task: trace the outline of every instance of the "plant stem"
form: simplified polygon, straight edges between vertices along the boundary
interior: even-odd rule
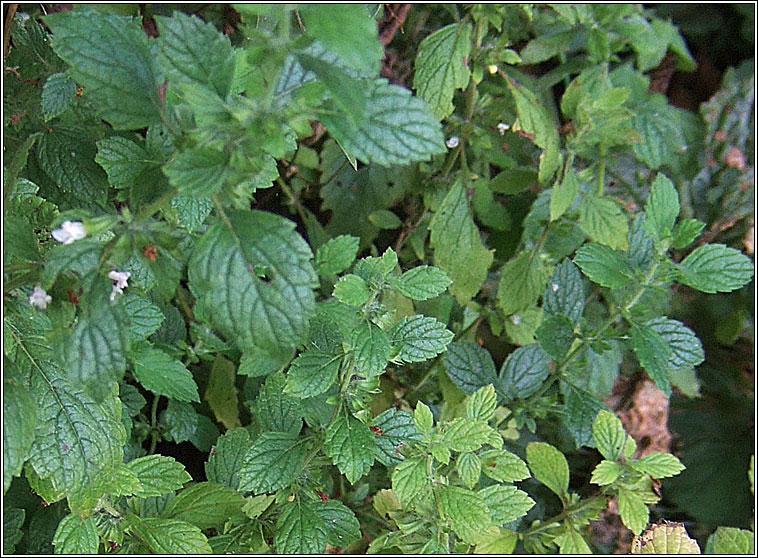
[[[160,436],[158,431],[157,420],[158,402],[159,404],[160,395],[156,394],[153,400],[151,408],[151,443],[150,448],[148,454],[153,454],[155,450]]]
[[[151,217],[161,209],[165,205],[171,201],[178,193],[177,189],[172,187],[156,200],[141,209],[137,214],[135,220],[136,223],[140,223]]]
[[[607,150],[606,150],[605,146],[601,145],[599,151],[600,160],[599,163],[597,179],[597,195],[602,197],[604,190],[606,159],[605,159]]]
[[[298,198],[294,194],[284,180],[280,176],[276,180],[282,190],[288,197],[291,203],[296,209],[303,223],[305,223],[307,219],[307,216],[303,207]]]
[[[577,506],[564,509],[561,513],[545,521],[538,525],[529,528],[518,534],[522,538],[529,536],[544,530],[553,524],[561,522],[568,517],[594,505],[596,501],[602,498],[606,498],[603,496],[596,496],[579,502]]]

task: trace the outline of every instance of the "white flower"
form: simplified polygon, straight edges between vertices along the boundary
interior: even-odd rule
[[[498,72],[498,66],[493,64],[488,66],[488,70],[490,74],[494,74]]]
[[[30,304],[34,307],[42,309],[46,309],[47,305],[52,301],[52,297],[46,293],[47,292],[38,285],[36,285],[32,294],[30,295],[29,300]]]
[[[459,138],[456,136],[452,136],[445,142],[446,146],[451,149],[457,147],[459,143]]]
[[[504,135],[505,131],[509,130],[510,126],[504,122],[500,122],[497,126],[498,132],[499,130],[500,135]]]
[[[54,239],[66,245],[73,243],[75,241],[86,237],[86,231],[82,222],[63,221],[60,228],[52,231],[52,235]]]
[[[112,292],[110,296],[110,300],[113,301],[117,295],[122,294],[124,288],[128,287],[128,279],[130,276],[130,272],[121,272],[114,270],[108,273],[108,278],[114,281]]]

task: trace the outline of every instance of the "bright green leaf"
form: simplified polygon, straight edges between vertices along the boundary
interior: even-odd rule
[[[392,473],[392,490],[400,502],[405,508],[409,507],[420,494],[425,490],[427,485],[426,464],[426,459],[419,457],[407,459],[396,466]]]
[[[492,384],[488,384],[475,392],[468,397],[466,401],[466,411],[468,419],[479,420],[486,422],[494,415],[497,404],[497,399],[495,390]]]
[[[443,352],[453,338],[453,333],[447,329],[444,325],[432,317],[417,314],[403,319],[394,326],[390,333],[393,345],[400,349],[395,359],[401,362],[422,362],[430,359]]]
[[[635,535],[639,535],[643,531],[647,525],[649,520],[649,510],[641,498],[636,493],[619,487],[618,496],[618,506],[619,514],[625,526],[631,530]]]
[[[534,478],[541,482],[564,501],[568,494],[569,476],[569,471],[568,464],[564,455],[554,447],[549,444],[540,442],[530,442],[527,446],[527,462]]]
[[[235,516],[241,514],[245,500],[240,493],[229,487],[211,482],[200,482],[181,491],[168,504],[161,516],[170,519],[175,519],[192,524],[201,529],[207,529],[222,526],[226,521]]]
[[[239,415],[237,392],[235,385],[236,369],[232,362],[219,355],[213,362],[203,398],[209,405],[216,419],[228,429],[241,426]]]
[[[367,426],[353,417],[344,407],[327,429],[324,443],[326,452],[332,459],[334,463],[347,478],[350,483],[354,483],[369,471],[374,461],[377,449],[373,434]]]
[[[704,293],[730,292],[738,289],[748,283],[753,276],[753,263],[739,251],[721,244],[708,244],[697,247],[679,264],[681,274],[678,281]]]
[[[554,221],[560,218],[570,207],[573,203],[579,190],[579,182],[573,169],[569,169],[561,182],[555,184],[550,199],[550,220]]]
[[[524,480],[530,477],[530,474],[526,464],[516,455],[508,451],[500,449],[493,449],[481,453],[482,467],[485,475],[499,482],[512,482]]]
[[[614,461],[603,460],[593,470],[590,482],[601,486],[605,486],[614,483],[619,477],[623,471],[623,467],[617,463],[613,462]]]
[[[94,519],[91,516],[85,519],[75,514],[71,514],[64,517],[58,525],[52,542],[56,554],[97,554],[99,543],[99,539]]]
[[[450,521],[452,528],[459,537],[469,544],[476,544],[486,531],[490,524],[490,512],[481,496],[477,493],[458,487],[447,485],[439,485],[439,492],[442,511]]]
[[[349,274],[340,278],[334,288],[333,295],[342,302],[351,306],[359,306],[365,303],[368,299],[370,295],[370,291],[366,281],[357,275]]]
[[[608,460],[615,463],[619,458],[623,450],[627,435],[619,418],[611,412],[606,410],[602,410],[597,414],[592,427],[594,441],[599,452]]]
[[[404,273],[394,281],[394,285],[403,295],[414,300],[424,301],[433,298],[445,291],[452,282],[450,278],[443,271],[438,268],[430,266],[419,266]]]
[[[588,277],[594,282],[609,288],[620,288],[633,280],[634,274],[619,252],[603,244],[588,243],[578,249],[573,261],[582,271]]]
[[[679,198],[678,193],[672,182],[664,175],[659,173],[652,185],[650,191],[645,207],[645,211],[647,215],[646,225],[654,236],[658,241],[671,235],[675,222],[680,210]]]
[[[548,264],[530,250],[520,252],[515,258],[509,260],[503,267],[497,294],[498,305],[507,316],[534,305],[545,289],[545,285],[552,271]]]
[[[628,242],[627,238],[629,229],[627,219],[622,213],[618,203],[611,199],[592,196],[582,196],[580,207],[579,226],[593,241],[611,248],[624,250],[628,248]]]
[[[306,446],[299,438],[297,434],[280,432],[264,432],[254,443],[245,457],[242,467],[239,472],[239,491],[251,491],[257,494],[274,492],[288,485],[302,472],[302,468],[305,458]]]
[[[322,275],[335,275],[344,271],[353,263],[358,252],[359,246],[359,238],[354,236],[346,235],[340,235],[328,241],[317,249],[315,261],[318,273]]]
[[[464,418],[457,418],[446,424],[442,434],[442,443],[452,451],[463,452],[467,452],[476,451],[488,442],[491,429],[484,421]]]
[[[211,554],[212,550],[206,537],[199,528],[183,521],[151,517],[141,518],[134,516],[130,516],[130,522],[129,531],[151,551],[156,554]]]
[[[730,555],[743,554],[749,555],[755,553],[755,536],[753,532],[743,529],[721,526],[716,529],[713,538],[713,553]]]
[[[191,476],[186,471],[181,463],[177,462],[171,457],[154,454],[135,459],[125,465],[126,469],[135,475],[139,481],[141,486],[135,495],[145,498],[169,493],[179,489],[187,482],[192,480]]]
[[[179,361],[160,350],[147,346],[142,346],[132,354],[132,360],[135,377],[144,387],[159,395],[163,395],[182,401],[200,402],[197,386],[190,371]]]

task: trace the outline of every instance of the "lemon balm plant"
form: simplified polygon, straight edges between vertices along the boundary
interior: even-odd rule
[[[750,203],[727,192],[732,165],[703,156],[716,131],[748,141],[726,108],[710,120],[670,106],[662,95],[650,92],[648,73],[670,52],[683,71],[696,66],[675,26],[636,5],[450,5],[429,7],[421,36],[408,38],[415,77],[406,86],[389,70],[376,22],[387,16],[382,5],[278,5],[207,6],[200,13],[154,5],[126,6],[81,6],[49,16],[33,12],[9,20],[4,96],[4,553],[321,553],[334,546],[353,552],[457,553],[586,552],[598,550],[587,527],[614,498],[624,525],[638,535],[648,526],[658,483],[685,468],[671,453],[636,454],[636,444],[602,402],[619,374],[644,371],[666,395],[691,388],[704,351],[692,329],[667,315],[674,288],[725,294],[749,284],[754,265],[739,249],[700,237],[708,216],[702,182],[712,180],[732,205]],[[596,448],[599,456],[584,487],[572,486],[568,456],[580,448]],[[748,531],[717,532],[715,552],[734,552]],[[753,81],[740,74],[745,105]]]

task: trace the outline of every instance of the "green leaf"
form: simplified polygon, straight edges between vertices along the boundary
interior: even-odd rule
[[[634,469],[641,470],[655,478],[660,479],[675,476],[685,469],[685,467],[678,458],[673,455],[666,453],[655,452],[649,454],[634,462]]]
[[[76,84],[66,75],[62,73],[57,73],[49,75],[43,87],[41,97],[41,106],[45,121],[48,121],[63,114],[75,97],[77,92]]]
[[[390,333],[393,345],[399,348],[399,353],[394,359],[400,362],[422,362],[430,359],[443,352],[454,336],[444,325],[432,317],[417,314],[403,318],[393,327]]]
[[[75,514],[71,514],[64,517],[59,523],[52,541],[56,554],[98,554],[99,539],[94,520],[91,516],[85,519]]]
[[[333,295],[342,302],[351,306],[359,306],[365,303],[371,294],[366,281],[357,275],[349,274],[340,278],[334,288]]]
[[[543,309],[547,315],[562,315],[568,317],[573,324],[578,324],[584,310],[585,291],[580,272],[571,260],[566,259],[556,267],[543,295]]]
[[[396,466],[393,470],[391,480],[392,486],[392,490],[404,508],[411,506],[418,496],[425,490],[427,485],[426,464],[426,459],[419,457],[407,459]]]
[[[303,413],[299,399],[285,393],[286,380],[283,374],[277,372],[269,376],[261,387],[255,402],[255,409],[256,415],[263,431],[285,432],[298,434],[302,428],[302,417]]]
[[[618,203],[611,199],[592,196],[583,196],[580,206],[579,227],[594,241],[612,248],[624,250],[628,248],[628,242],[627,238],[629,229],[627,219],[622,213]]]
[[[649,520],[649,511],[646,505],[640,497],[635,493],[623,488],[619,488],[618,493],[618,506],[619,514],[625,526],[631,530],[635,535],[639,535],[643,531],[647,525]]]
[[[141,486],[135,495],[144,498],[170,493],[181,488],[187,482],[193,480],[182,464],[176,461],[171,457],[154,454],[134,459],[124,466],[137,477]]]
[[[200,402],[197,386],[190,371],[179,361],[160,350],[147,346],[141,346],[132,353],[132,361],[135,377],[145,388],[159,395],[163,395],[182,401]]]
[[[631,554],[653,554],[664,555],[687,554],[692,555],[702,553],[697,542],[689,537],[683,524],[662,521],[648,527],[641,535],[634,537],[631,549]]]
[[[415,425],[413,415],[408,412],[391,407],[373,419],[372,426],[378,427],[380,432],[375,438],[377,449],[376,459],[386,466],[398,464],[403,460],[403,456],[397,450],[409,444],[420,441],[423,437]]]
[[[434,419],[430,408],[422,401],[418,401],[413,416],[413,420],[416,427],[421,433],[427,436],[431,434],[433,427]]]
[[[673,230],[674,224],[679,214],[680,208],[678,192],[671,181],[664,175],[659,173],[652,185],[645,207],[645,211],[647,215],[646,225],[655,239],[659,241],[670,236]]]
[[[467,62],[471,46],[471,25],[467,23],[456,23],[441,28],[425,38],[420,44],[414,63],[415,70],[413,88],[429,105],[438,119],[443,119],[455,110],[452,101],[455,89],[463,89],[468,85],[470,74]]]
[[[525,463],[516,455],[505,450],[497,449],[493,449],[481,453],[482,464],[483,472],[489,477],[499,482],[512,482],[524,480],[530,477],[529,471]]]
[[[344,548],[350,544],[359,540],[362,536],[360,525],[352,510],[339,501],[335,500],[331,500],[326,502],[318,503],[314,506],[314,510],[326,525],[328,530],[328,535],[327,544],[337,547]]]
[[[654,252],[655,241],[648,231],[646,223],[647,217],[644,212],[637,215],[630,229],[628,238],[629,248],[625,255],[625,259],[630,266],[634,269],[639,269],[644,273],[648,273],[653,263],[655,257]]]
[[[569,169],[564,178],[560,183],[556,183],[553,189],[550,199],[550,220],[554,221],[560,218],[570,207],[573,203],[579,190],[579,182],[573,169]]]
[[[3,398],[3,495],[7,492],[13,477],[19,475],[27,458],[34,439],[36,420],[36,403],[28,388],[16,378],[10,377],[8,372],[9,362],[6,363]]]
[[[411,96],[410,91],[398,86],[388,84],[386,80],[378,79],[373,81],[367,81],[365,89],[366,101],[366,116],[360,122],[356,122],[337,113],[323,113],[320,118],[332,136],[343,146],[345,150],[366,163],[376,163],[383,166],[402,165],[415,161],[428,160],[432,155],[446,152],[444,140],[439,122],[433,115],[424,101],[419,98]]]
[[[561,315],[556,315],[549,317],[543,321],[535,332],[535,336],[539,344],[550,357],[557,360],[561,358],[567,354],[574,340],[574,326],[570,319]]]
[[[671,349],[671,354],[668,360],[669,367],[675,369],[694,367],[702,363],[705,357],[701,342],[696,336],[694,332],[678,321],[664,317],[659,317],[648,321],[646,325],[650,327],[659,334]]]
[[[578,249],[573,262],[581,269],[584,274],[594,282],[609,288],[620,288],[632,281],[634,275],[627,263],[619,252],[603,244],[588,243]]]
[[[156,44],[157,61],[166,75],[170,86],[185,80],[197,82],[211,87],[223,99],[229,94],[233,77],[235,62],[229,38],[216,30],[213,24],[204,22],[198,17],[192,17],[176,10],[171,17],[156,17],[159,34]]]
[[[250,211],[226,211],[229,228],[220,223],[206,231],[196,245],[189,264],[189,286],[197,299],[195,310],[197,315],[198,307],[223,334],[234,339],[243,351],[258,347],[274,353],[296,347],[307,334],[309,320],[315,308],[313,288],[318,280],[311,263],[312,255],[309,247],[294,229],[294,223],[274,214],[254,210]]]
[[[497,378],[494,364],[490,353],[475,343],[463,340],[459,340],[450,344],[442,358],[447,374],[464,393],[471,394],[480,388],[496,382]]]
[[[180,193],[192,198],[199,198],[211,195],[220,191],[229,172],[229,162],[226,154],[217,150],[206,147],[198,147],[177,153],[169,162],[162,167],[164,174],[168,177],[170,184],[176,188]]]
[[[441,441],[449,450],[460,452],[467,452],[476,451],[489,441],[491,429],[486,422],[479,420],[473,420],[465,418],[457,418],[446,424],[443,431]]]
[[[83,386],[74,385],[49,361],[42,359],[34,359],[33,364],[36,370],[32,378],[32,391],[36,399],[37,421],[34,438],[29,454],[30,463],[39,476],[50,481],[54,489],[67,494],[72,512],[89,512],[106,490],[109,482],[122,461],[125,432],[120,419],[120,403],[114,391],[98,404],[85,392]]]
[[[513,530],[495,527],[491,527],[480,539],[474,550],[474,554],[486,554],[503,555],[512,554],[515,548],[518,538],[517,534]]]
[[[192,439],[198,428],[200,415],[195,410],[191,403],[184,402],[170,399],[162,419],[167,437],[177,443],[181,443]]]
[[[647,325],[632,324],[630,331],[630,337],[631,345],[642,366],[648,373],[658,388],[668,396],[671,392],[670,381],[668,375],[669,361],[672,357],[672,350],[664,338],[654,329]]]
[[[506,315],[513,314],[536,304],[538,297],[543,293],[546,282],[552,271],[547,262],[530,250],[521,251],[515,258],[510,260],[503,266],[498,289],[497,301],[499,306]]]
[[[531,91],[511,78],[505,77],[508,88],[515,100],[520,129],[529,134],[534,134],[534,143],[544,150],[540,157],[539,174],[539,183],[544,184],[549,183],[560,164],[559,156],[560,140],[556,123],[536,95]]]
[[[291,362],[294,352],[294,350],[271,353],[259,348],[255,348],[244,352],[240,360],[240,365],[237,371],[238,374],[254,377],[266,376],[276,371],[281,370]]]
[[[85,286],[90,285],[95,278],[95,273],[104,247],[98,240],[85,238],[68,245],[57,245],[48,252],[48,260],[43,271],[41,280],[43,288],[51,288],[57,276],[66,271],[76,272],[82,278]]]
[[[153,518],[140,518],[136,516],[130,516],[130,524],[128,528],[135,537],[151,551],[156,554],[211,554],[212,550],[207,539],[200,529],[191,524],[173,519]]]
[[[749,555],[755,553],[755,537],[753,532],[747,530],[730,527],[719,526],[716,530],[713,537],[713,553],[730,555],[741,554],[745,554]]]
[[[543,349],[536,344],[518,348],[506,358],[500,371],[497,385],[509,398],[514,399],[518,398],[525,399],[537,391],[550,374],[549,365],[550,359]]]
[[[353,417],[344,406],[326,430],[325,445],[326,454],[331,457],[333,462],[346,477],[350,483],[354,483],[369,471],[374,461],[377,449],[373,434],[367,426]]]
[[[486,531],[490,524],[490,512],[481,496],[477,493],[458,487],[446,485],[439,485],[439,497],[443,514],[450,520],[450,524],[453,530],[461,539],[470,544],[477,544]]]
[[[112,186],[118,189],[129,188],[136,184],[138,176],[161,162],[152,160],[144,148],[133,141],[120,136],[109,136],[97,142],[97,153],[95,160],[105,171]]]
[[[483,499],[490,512],[492,523],[499,525],[507,524],[524,516],[536,503],[524,492],[513,486],[507,486],[495,484],[479,491],[478,493]]]
[[[208,196],[194,197],[180,191],[171,201],[169,212],[164,209],[164,214],[179,226],[189,232],[193,232],[200,228],[210,213],[213,206],[212,199]]]
[[[616,462],[622,454],[627,436],[620,419],[612,412],[605,410],[601,410],[597,415],[593,423],[592,430],[595,444],[599,452],[608,460],[612,462]],[[628,454],[627,458],[632,458]]]
[[[280,432],[264,432],[254,443],[245,457],[242,467],[239,472],[239,481],[238,491],[251,491],[257,494],[274,492],[290,484],[302,471],[306,450],[306,446],[299,438],[297,434]]]
[[[390,230],[398,229],[402,226],[402,222],[396,214],[391,211],[383,209],[379,209],[372,212],[368,215],[368,219],[372,224],[381,229]]]
[[[680,282],[702,292],[710,293],[723,292],[730,292],[740,288],[749,282],[753,275],[753,263],[739,251],[721,244],[707,244],[698,247],[694,250],[680,263],[679,268],[681,274],[679,278]]]
[[[350,67],[373,76],[378,73],[383,55],[383,48],[378,39],[377,25],[366,5],[341,4],[343,5],[309,5],[300,12],[307,32],[339,57],[340,61]]]
[[[285,392],[290,395],[301,399],[321,394],[328,390],[336,380],[339,370],[342,356],[315,350],[307,350],[299,355],[293,362],[288,372]]]
[[[430,245],[434,250],[434,264],[445,272],[453,282],[449,289],[456,298],[459,304],[464,305],[479,292],[493,259],[493,253],[483,245],[479,232],[471,216],[468,201],[462,180],[455,182],[430,221]]]
[[[569,476],[569,471],[568,464],[564,455],[554,447],[549,444],[541,442],[530,442],[527,446],[527,450],[526,455],[528,464],[533,476],[561,498],[562,501],[566,499],[568,494]]]
[[[676,249],[682,249],[686,247],[698,237],[706,224],[696,219],[687,219],[679,222],[674,229],[672,243],[672,247]]]
[[[341,235],[331,239],[317,249],[315,259],[317,272],[321,275],[336,275],[346,270],[353,262],[358,252],[360,238],[348,235]]]
[[[592,438],[592,425],[597,413],[605,407],[596,395],[567,381],[560,381],[560,387],[564,400],[565,412],[562,417],[563,422],[570,432],[574,440],[576,447],[589,446],[594,445]],[[613,371],[606,367],[605,371]],[[611,362],[608,367],[614,366]]]
[[[211,482],[200,482],[181,491],[168,504],[161,517],[169,519],[175,519],[189,523],[201,529],[218,528],[231,518],[241,514],[245,500],[240,493],[229,487]]]
[[[488,384],[475,392],[468,397],[466,401],[466,413],[468,418],[474,420],[480,420],[486,422],[493,417],[497,406],[497,399],[495,390],[492,384]]]
[[[131,341],[140,341],[145,339],[159,329],[165,319],[163,314],[159,308],[147,299],[133,293],[126,293],[119,299],[125,310],[126,319],[128,323],[128,335]]]
[[[234,364],[218,354],[212,365],[204,395],[204,399],[209,405],[216,419],[228,429],[241,426],[239,415],[237,392],[235,385],[236,371]]]
[[[144,128],[160,120],[161,104],[158,93],[158,75],[149,39],[136,19],[88,10],[77,10],[52,14],[45,17],[45,23],[53,32],[52,46],[58,56],[71,66],[71,77],[82,86],[87,96],[93,99],[98,115],[118,130],[134,130]]]
[[[558,546],[561,554],[576,555],[593,554],[589,546],[580,532],[570,525],[567,525],[563,533],[562,533],[553,540]]]
[[[323,519],[315,510],[316,504],[297,497],[295,500],[284,505],[275,528],[274,545],[278,554],[321,554],[325,552],[329,534],[327,526]]]
[[[97,401],[101,400],[110,392],[113,382],[121,379],[126,369],[126,352],[128,345],[125,320],[122,312],[112,305],[102,304],[90,308],[80,319],[69,335],[65,336],[60,345],[61,361],[73,383],[84,386]]]
[[[391,354],[391,348],[389,336],[381,328],[370,322],[364,322],[353,331],[351,338],[351,343],[354,353],[354,362],[358,373],[367,378],[375,377],[383,373]]]
[[[482,464],[480,458],[474,453],[467,452],[461,454],[456,461],[456,471],[461,481],[467,488],[471,489],[478,483],[481,474]]]
[[[623,467],[617,463],[613,462],[614,461],[603,460],[594,468],[590,481],[591,483],[604,486],[614,483],[619,477],[623,471]]]
[[[43,134],[37,143],[37,158],[42,169],[64,195],[69,203],[74,202],[85,208],[98,209],[105,206],[108,196],[108,185],[106,173],[94,160],[95,152],[94,145],[83,138],[80,130],[55,127],[52,132]]]
[[[228,431],[218,438],[205,466],[206,477],[209,481],[220,484],[236,490],[240,484],[240,474],[246,454],[251,444],[249,432],[244,428],[237,428]]]
[[[24,509],[9,507],[4,507],[3,514],[3,544],[2,549],[4,554],[13,554],[17,543],[23,538],[24,532],[21,530],[25,520],[26,513]]]
[[[450,278],[441,269],[430,266],[419,266],[404,273],[394,281],[393,285],[400,293],[409,298],[420,301],[427,300],[435,297],[444,292],[452,282]]]

